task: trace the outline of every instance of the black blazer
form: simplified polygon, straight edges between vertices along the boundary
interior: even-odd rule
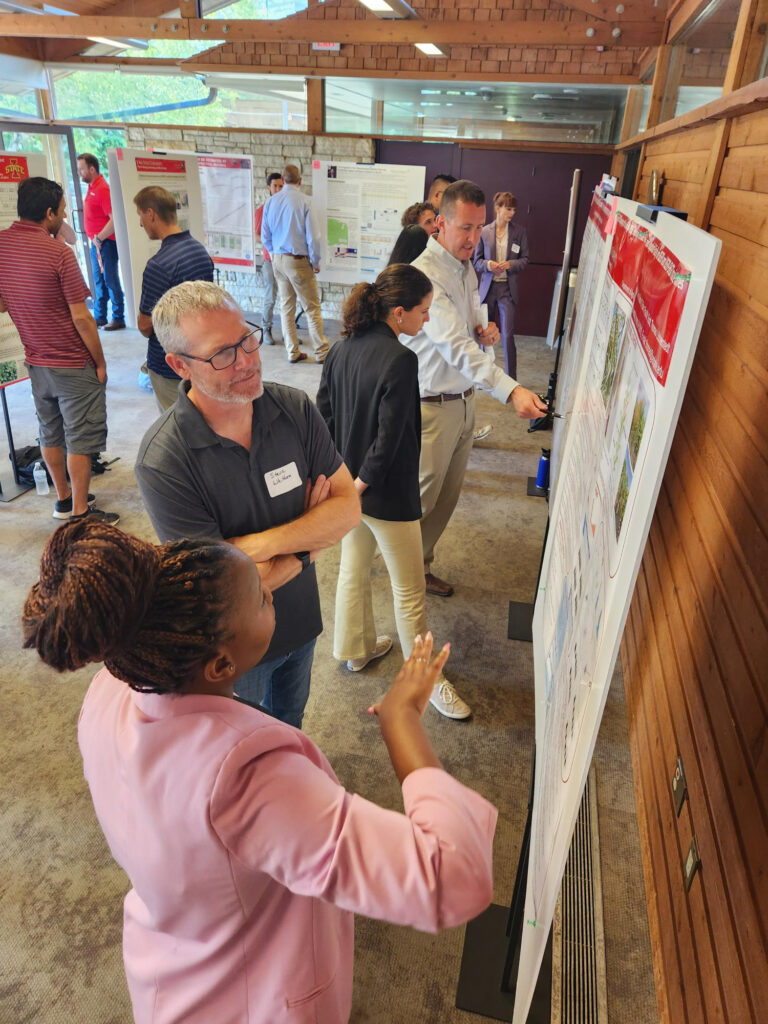
[[[374,518],[392,521],[413,521],[421,518],[419,471],[421,425],[417,355],[402,345],[387,324],[380,322],[362,336],[340,341],[331,348],[325,361],[317,397],[317,405],[343,458],[354,478],[358,476],[369,486],[362,496],[362,512]]]
[[[495,220],[482,229],[481,237],[473,257],[473,264],[479,276],[479,294],[481,303],[485,301],[493,280],[493,274],[488,267],[488,261],[511,260],[512,266],[507,272],[507,285],[510,297],[515,304],[518,300],[518,276],[529,263],[529,254],[526,230],[522,225],[513,221],[508,225],[507,252],[501,256],[496,253]],[[512,251],[512,245],[518,246],[517,252]]]

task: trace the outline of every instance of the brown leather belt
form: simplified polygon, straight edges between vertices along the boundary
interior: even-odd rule
[[[451,393],[428,396],[421,396],[421,402],[428,402],[443,404],[445,402],[461,399],[466,399],[472,396],[474,392],[474,387],[470,387],[464,393]]]
[[[289,253],[288,255],[295,259],[306,259],[309,258],[305,255]]]

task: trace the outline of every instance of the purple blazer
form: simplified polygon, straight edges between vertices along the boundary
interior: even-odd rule
[[[495,220],[482,229],[481,237],[473,257],[473,264],[479,276],[479,289],[480,303],[485,302],[494,276],[488,268],[488,261],[512,260],[512,266],[507,272],[507,284],[512,302],[516,303],[518,298],[518,275],[529,263],[527,235],[524,227],[513,220],[508,226],[508,238],[507,253],[502,255],[496,254]],[[514,245],[519,246],[519,251],[513,252]]]

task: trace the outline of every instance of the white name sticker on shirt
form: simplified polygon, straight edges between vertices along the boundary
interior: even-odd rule
[[[511,246],[511,252],[515,254],[516,254],[520,252],[520,245],[517,243],[513,243]]]
[[[282,467],[269,471],[265,473],[265,480],[270,497],[274,498],[300,486],[302,482],[295,462],[292,462]]]

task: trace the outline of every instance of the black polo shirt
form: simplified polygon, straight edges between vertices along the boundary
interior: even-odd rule
[[[135,469],[138,485],[151,520],[161,541],[183,538],[225,539],[263,531],[302,516],[306,481],[334,474],[342,462],[319,412],[303,391],[268,382],[261,397],[253,402],[253,427],[250,453],[234,441],[216,434],[187,396],[188,384],[181,390],[177,402],[152,425],[141,442]],[[275,633],[264,660],[282,656],[310,641],[323,631],[315,569],[313,564],[274,593]]]

